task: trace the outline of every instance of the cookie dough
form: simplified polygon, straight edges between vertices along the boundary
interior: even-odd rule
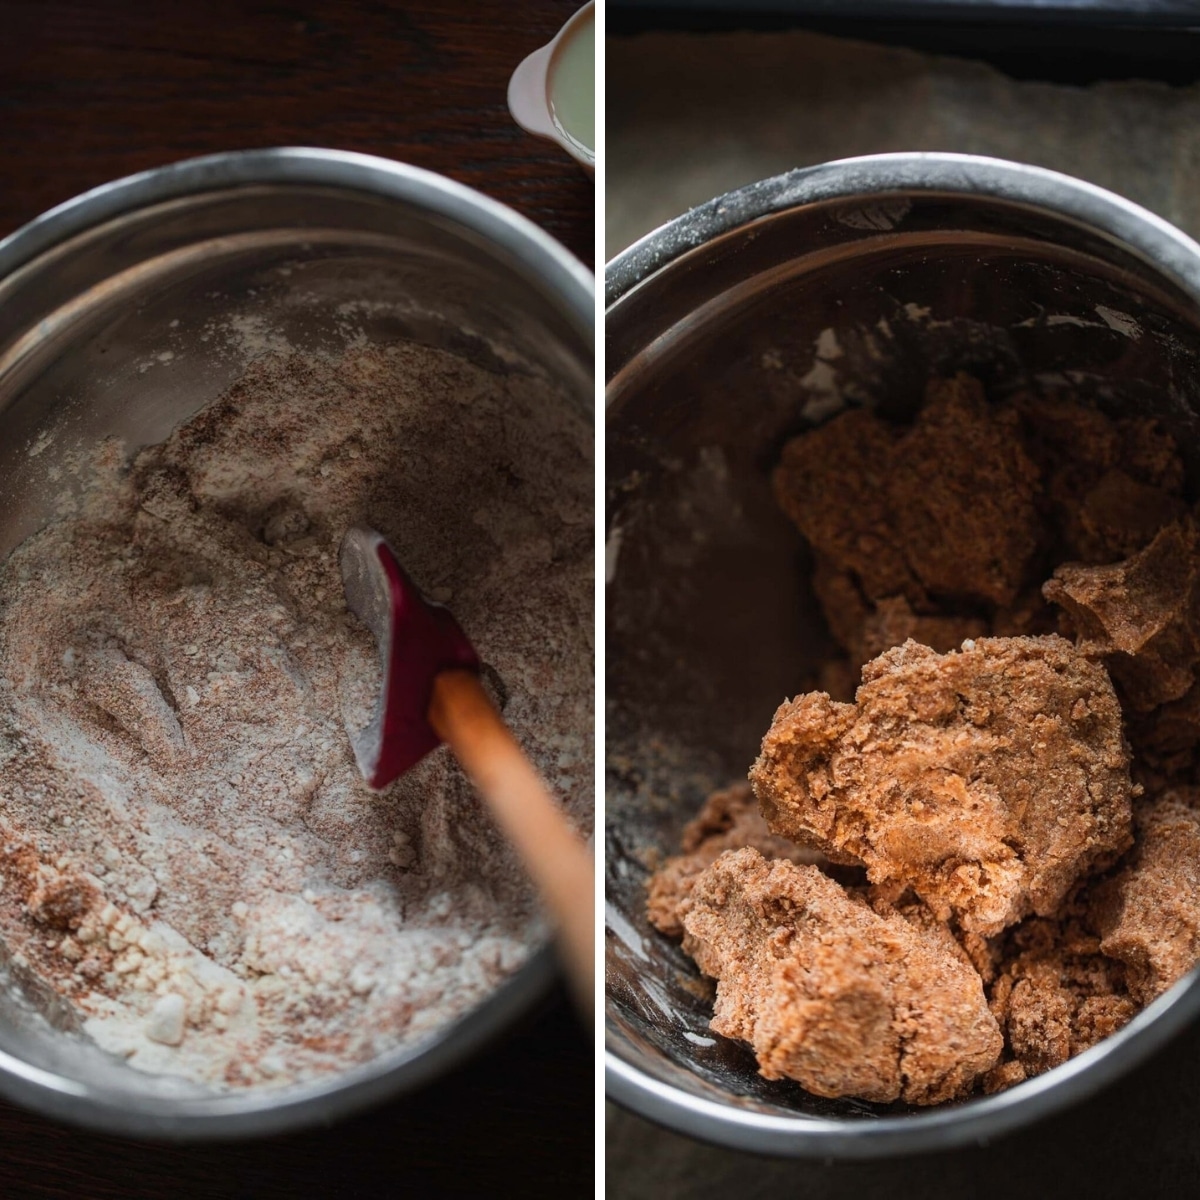
[[[1141,1006],[1150,1003],[1200,963],[1200,808],[1200,789],[1171,790],[1152,802],[1140,806],[1137,816],[1137,846],[1122,869],[1096,889],[1093,922],[1101,935],[1100,948],[1104,954],[1125,963],[1129,992]]]
[[[683,918],[690,907],[690,898],[696,879],[719,855],[728,850],[753,847],[769,858],[790,860],[799,863],[814,863],[821,859],[819,853],[771,833],[748,783],[738,783],[710,795],[696,817],[684,827],[681,840],[682,854],[667,859],[652,876],[649,884],[647,913],[651,923],[663,933],[677,937],[683,934]]]
[[[1068,903],[1056,920],[1034,918],[1019,925],[1004,939],[995,973],[988,989],[991,1009],[1006,1037],[1006,1058],[992,1078],[985,1081],[985,1091],[1002,1081],[1003,1087],[1053,1068],[1123,1027],[1139,1008],[1126,992],[1123,966],[1101,952],[1100,938],[1087,928],[1077,907]]]
[[[1089,564],[1105,564],[1126,557],[1147,545],[1161,527],[1182,515],[1183,465],[1174,440],[1155,419],[1144,417],[1111,418],[1097,409],[1064,396],[1055,397],[1021,393],[1006,405],[1019,415],[1031,457],[1039,464],[1043,482],[1042,507],[1048,516],[1051,537],[1057,540],[1056,561],[1077,560]]]
[[[852,648],[852,655],[860,662],[867,662],[887,650],[911,640],[943,653],[957,649],[965,641],[983,637],[989,632],[987,621],[979,617],[946,615],[922,615],[915,613],[903,597],[881,599],[861,625],[857,639]]]
[[[964,930],[991,936],[1031,913],[1050,917],[1077,878],[1104,860],[1113,860],[1130,845],[1130,775],[1117,700],[1104,669],[1083,656],[1061,637],[981,639],[945,656],[911,641],[867,664],[855,704],[838,704],[822,693],[805,694],[780,706],[749,776],[771,832],[818,849],[835,861],[863,863],[872,882],[909,886],[943,921],[954,917]]]
[[[766,1079],[793,1078],[814,1094],[830,1097],[852,1095],[875,1101],[929,1105],[963,1096],[999,1059],[1003,1038],[986,1002],[979,976],[935,931],[894,913],[881,915],[814,866],[767,860],[752,847],[724,853],[696,879],[686,917],[684,946],[704,973],[718,980],[712,1028],[718,1033],[750,1042]]]
[[[1047,599],[1060,606],[1076,629],[1080,651],[1103,659],[1129,708],[1142,713],[1184,696],[1194,683],[1200,658],[1200,535],[1190,519],[1164,527],[1146,548],[1118,563],[1105,566],[1061,565],[1042,589]]]
[[[817,1095],[928,1104],[1012,1086],[1055,1067],[1115,1032],[1200,961],[1200,536],[1185,499],[1183,464],[1174,440],[1155,418],[1112,416],[1067,396],[1018,394],[988,406],[979,382],[960,375],[930,382],[923,407],[908,428],[853,410],[787,443],[772,479],[776,499],[809,543],[813,589],[838,650],[812,669],[820,689],[780,706],[749,774],[755,798],[737,787],[714,795],[684,836],[684,854],[667,860],[649,883],[649,919],[675,937],[718,984],[713,1030],[750,1043],[767,1078],[789,1077]]]
[[[1023,446],[1018,423],[1005,411],[989,407],[979,381],[961,373],[952,379],[931,381],[924,404],[911,429],[898,441],[887,488],[896,530],[910,566],[931,595],[982,600],[999,605],[1012,603],[1028,579],[1039,546],[1041,527],[1035,501],[1039,483],[1039,471]]]
[[[826,575],[844,574],[868,600],[902,594],[914,603],[927,604],[926,593],[912,570],[894,528],[892,503],[887,484],[900,432],[865,410],[851,410],[786,444],[772,480],[776,500],[827,567]]]
[[[925,404],[911,428],[901,431],[863,410],[850,411],[786,444],[772,481],[778,502],[830,568],[848,574],[869,602],[902,595],[917,611],[930,612],[931,597],[1011,604],[1028,581],[1041,536],[1036,502],[1039,470],[1023,447],[1017,414],[989,407],[977,380],[961,374],[929,383]]]

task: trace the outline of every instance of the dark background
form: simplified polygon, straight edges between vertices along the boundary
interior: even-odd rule
[[[1200,0],[607,0],[607,33],[619,36],[652,30],[703,31],[805,29],[837,37],[858,38],[932,53],[977,58],[1015,78],[1084,85],[1105,80],[1148,79],[1180,86],[1200,79]]]
[[[593,263],[594,189],[576,164],[551,143],[531,138],[511,121],[506,100],[508,78],[523,57],[551,39],[579,5],[575,0],[477,0],[270,2],[47,0],[0,0],[0,236],[90,187],[175,160],[219,151],[286,145],[316,146],[377,154],[438,171],[510,205],[549,231],[589,265]]]
[[[590,265],[594,259],[594,189],[576,164],[550,143],[530,138],[511,121],[506,104],[507,79],[523,57],[549,40],[578,6],[574,0],[372,3],[50,2],[0,2],[0,236],[82,191],[139,170],[210,152],[279,145],[305,145],[369,152],[438,171],[510,205],[552,233]],[[442,1082],[339,1127],[263,1142],[186,1147],[149,1145],[85,1135],[0,1103],[0,1198],[70,1197],[74,1200],[138,1197],[275,1198],[410,1196],[591,1196],[594,1183],[594,1083],[592,1046],[560,990],[522,1028]]]

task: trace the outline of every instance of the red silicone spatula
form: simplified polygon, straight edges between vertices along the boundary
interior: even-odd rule
[[[381,790],[445,741],[491,810],[492,815],[521,858],[557,927],[560,950],[579,999],[590,1019],[594,1001],[594,868],[591,854],[572,828],[480,684],[478,655],[448,609],[427,600],[404,572],[382,536],[366,528],[353,528],[342,541],[340,563],[348,606],[374,634],[383,660],[384,682],[371,723],[351,739],[359,769],[370,787]]]

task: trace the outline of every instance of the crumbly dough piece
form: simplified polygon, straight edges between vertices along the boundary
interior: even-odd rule
[[[902,433],[865,410],[851,410],[787,443],[773,478],[776,500],[831,569],[849,574],[868,601],[902,596],[918,611],[928,611],[930,594],[1011,604],[1027,579],[1042,533],[1037,509],[1038,469],[1023,449],[1019,423],[1013,413],[988,406],[979,382],[962,373],[949,380],[931,380],[925,402],[912,427]],[[837,616],[827,603],[826,615]]]
[[[1009,932],[1000,951],[996,977],[989,989],[991,1009],[1006,1037],[1006,1060],[994,1078],[985,1082],[985,1090],[997,1090],[1057,1066],[1123,1027],[1137,1011],[1137,1006],[1127,993],[1122,965],[1101,953],[1100,939],[1083,925],[1083,913],[1070,907],[1055,920],[1032,918]]]
[[[1021,417],[1030,451],[1042,470],[1045,501],[1060,542],[1060,556],[1090,564],[1111,563],[1147,546],[1159,529],[1182,515],[1183,464],[1174,440],[1154,418],[1136,417],[1113,419],[1097,409],[1067,397],[1043,397],[1024,392],[1008,402]]]
[[[1141,1006],[1150,1003],[1200,962],[1200,808],[1200,788],[1170,790],[1152,802],[1138,806],[1135,850],[1118,874],[1096,887],[1092,919],[1101,936],[1100,949],[1125,964],[1129,991]]]
[[[668,859],[654,872],[648,883],[647,915],[653,925],[667,935],[677,937],[683,935],[683,917],[689,909],[691,892],[697,878],[724,851],[751,846],[768,858],[784,858],[799,863],[815,863],[823,857],[817,852],[770,833],[749,784],[741,782],[711,794],[695,818],[684,827],[681,842],[683,853]]]
[[[956,649],[965,641],[983,637],[989,632],[987,622],[980,617],[945,615],[926,616],[915,613],[903,596],[880,600],[874,610],[863,622],[851,653],[862,664],[882,653],[911,639],[942,654]]]
[[[852,573],[839,567],[828,559],[818,555],[815,560],[811,580],[813,591],[835,641],[850,654],[857,668],[863,660],[859,652],[863,627],[874,611],[873,606],[864,596],[860,587]]]
[[[1119,468],[1107,472],[1082,496],[1078,505],[1064,515],[1064,529],[1068,552],[1085,563],[1104,564],[1133,555],[1150,544],[1161,529],[1185,516],[1187,509],[1182,499],[1164,490],[1138,481]]]
[[[812,574],[814,590],[835,640],[846,650],[852,664],[858,667],[884,651],[911,638],[943,653],[956,648],[965,640],[985,636],[990,632],[988,621],[980,616],[948,614],[926,614],[915,611],[904,596],[884,597],[872,605],[863,598],[852,577],[821,560]]]
[[[1061,493],[1064,500],[1076,500],[1083,490],[1106,470],[1117,465],[1121,457],[1122,432],[1114,420],[1092,405],[1082,403],[1066,393],[1039,394],[1025,391],[1012,396],[1006,403],[1019,416],[1026,431],[1030,451],[1039,464],[1051,493]]]
[[[1129,707],[1142,713],[1185,695],[1194,683],[1200,656],[1200,535],[1190,519],[1164,527],[1147,547],[1122,562],[1106,566],[1061,565],[1042,589],[1047,599],[1062,607],[1077,631],[1079,648],[1086,654],[1102,657]]]
[[[996,1064],[1003,1044],[997,1024],[988,1009],[979,976],[935,934],[898,914],[880,915],[863,898],[853,896],[815,867],[764,859],[755,849],[748,848],[723,854],[696,880],[683,943],[702,971],[718,981],[712,1028],[719,1034],[750,1042],[766,1079],[792,1078],[814,1094],[827,1097],[852,1096],[878,1102],[903,1101],[924,1106],[967,1095],[977,1078]]]
[[[934,380],[928,385],[925,403],[910,430],[898,441],[887,486],[895,527],[910,566],[930,594],[970,598],[1002,605],[1012,603],[1026,582],[1043,534],[1036,502],[1040,473],[1023,446],[1019,423],[1006,411],[989,406],[979,381],[961,373],[950,380]]]
[[[848,573],[867,598],[903,595],[916,602],[924,602],[924,594],[909,565],[894,528],[892,503],[887,485],[900,432],[865,410],[849,410],[786,443],[772,480],[777,503],[802,532],[818,556],[827,566],[827,574]]]
[[[1182,495],[1186,476],[1184,464],[1176,443],[1171,434],[1154,417],[1128,417],[1115,420],[1120,451],[1119,465],[1137,480],[1176,495]]]
[[[1152,769],[1166,779],[1176,778],[1195,771],[1200,750],[1200,685],[1195,685],[1179,699],[1163,705],[1148,714],[1135,714],[1135,719],[1129,723],[1129,737],[1134,749],[1135,763]]]
[[[925,614],[915,612],[904,597],[884,598],[872,607],[863,600],[847,574],[822,578],[814,573],[814,587],[836,641],[847,653],[822,660],[817,671],[817,689],[838,700],[853,701],[863,664],[910,639],[944,654],[960,647],[963,642],[987,636],[1034,636],[1060,632],[1066,623],[1060,610],[1046,602],[1039,586],[1019,596],[1012,605],[997,609],[990,618],[959,613]]]
[[[864,863],[871,883],[909,886],[943,921],[955,917],[965,931],[992,936],[1031,912],[1050,917],[1079,876],[1121,853],[1131,842],[1129,761],[1115,694],[1105,671],[1056,635],[1040,638],[981,639],[945,656],[910,641],[866,665],[854,705],[837,703],[822,693],[805,694],[779,707],[749,777],[772,832],[819,849],[835,861]]]

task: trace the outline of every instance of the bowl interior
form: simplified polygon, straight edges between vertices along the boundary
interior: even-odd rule
[[[864,201],[811,203],[755,220],[691,250],[622,295],[609,309],[607,738],[606,851],[608,918],[606,945],[610,1048],[631,1067],[698,1099],[816,1129],[821,1117],[848,1122],[889,1114],[920,1122],[922,1111],[816,1098],[790,1081],[764,1081],[748,1048],[710,1034],[712,988],[674,942],[652,930],[645,917],[645,883],[655,855],[676,853],[681,828],[711,789],[744,778],[779,702],[812,686],[815,664],[831,645],[808,583],[809,564],[800,537],[771,500],[768,475],[786,439],[850,405],[867,405],[900,420],[915,410],[929,377],[964,369],[980,378],[994,399],[1022,389],[1045,395],[1065,388],[1109,411],[1159,415],[1186,453],[1194,499],[1200,464],[1200,320],[1193,305],[1155,270],[1096,231],[1040,210],[984,197],[908,191]]]
[[[0,280],[0,559],[56,515],[65,491],[83,486],[71,463],[107,436],[123,439],[130,451],[158,441],[237,381],[251,361],[285,341],[303,352],[410,341],[445,349],[497,373],[537,373],[553,380],[566,402],[591,418],[593,388],[591,335],[532,266],[471,227],[413,203],[355,188],[291,182],[216,188],[132,209],[58,243]],[[209,1119],[209,1134],[237,1133],[328,1117],[338,1109],[327,1097],[359,1088],[357,1103],[429,1076],[514,1017],[538,996],[550,978],[550,956],[543,950],[482,1006],[423,1046],[400,1048],[342,1077],[272,1092],[221,1094],[135,1071],[98,1050],[76,1032],[72,1012],[7,962],[0,992],[0,1073],[3,1089],[64,1115],[111,1128],[188,1133],[187,1118]],[[291,1105],[294,1113],[245,1127],[221,1121],[250,1113],[282,1113]]]

